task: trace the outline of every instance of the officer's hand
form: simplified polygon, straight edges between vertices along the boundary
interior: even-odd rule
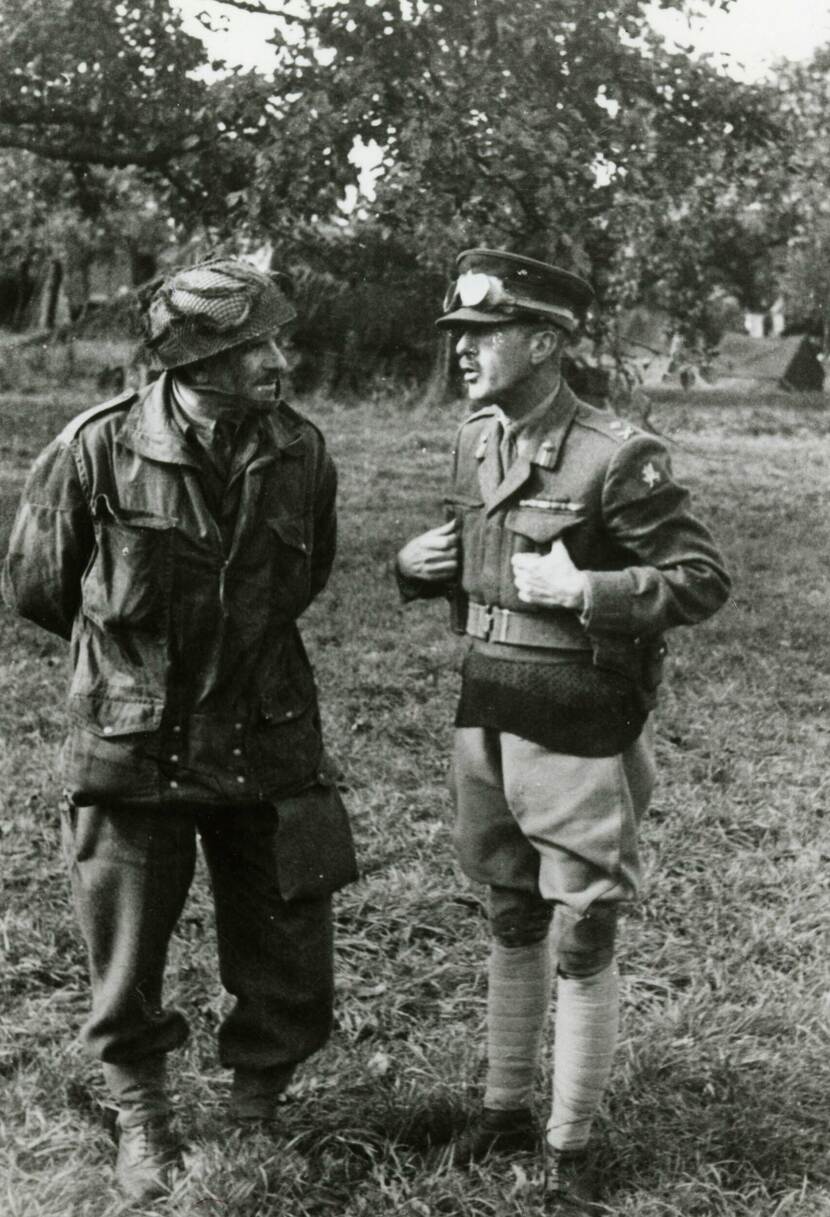
[[[458,523],[455,519],[411,539],[399,552],[397,558],[397,567],[404,576],[424,581],[449,581],[457,574],[459,553]]]
[[[584,573],[575,566],[563,542],[559,539],[553,543],[550,553],[544,555],[524,554],[514,555],[512,559],[514,581],[520,600],[537,606],[567,608],[582,613],[586,602],[586,579]]]

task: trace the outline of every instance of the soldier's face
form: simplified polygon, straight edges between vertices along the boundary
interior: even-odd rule
[[[523,324],[507,323],[503,325],[470,326],[459,334],[455,348],[468,396],[472,402],[495,402],[505,407],[523,394],[527,381],[535,375],[538,364],[531,358],[532,328]]]
[[[287,369],[288,364],[276,336],[271,336],[246,343],[221,353],[212,363],[209,382],[205,387],[216,393],[266,405],[274,401],[278,394],[280,385],[280,374]]]

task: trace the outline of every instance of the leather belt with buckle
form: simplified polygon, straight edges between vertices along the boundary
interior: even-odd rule
[[[507,610],[470,601],[465,632],[472,637],[483,641],[511,645],[573,650],[591,650],[591,644],[583,629],[575,619],[571,621],[566,617],[550,617]]]

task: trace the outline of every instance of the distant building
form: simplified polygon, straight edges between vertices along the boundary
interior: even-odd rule
[[[786,325],[785,305],[783,297],[779,296],[766,311],[756,312],[746,312],[744,318],[744,325],[747,335],[754,339],[760,339],[768,337],[779,337],[783,335]]]

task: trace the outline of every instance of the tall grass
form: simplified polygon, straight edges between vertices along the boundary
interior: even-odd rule
[[[711,624],[676,635],[657,727],[661,782],[643,832],[650,881],[643,901],[622,932],[623,1038],[599,1128],[606,1198],[621,1217],[825,1217],[830,1211],[828,786],[830,545],[830,418],[784,402],[696,407],[670,401],[655,407],[651,422],[673,441],[675,466],[723,544],[736,579],[734,599]],[[228,1079],[216,1062],[214,1036],[227,1001],[217,979],[211,902],[202,869],[172,944],[167,994],[191,1019],[192,1040],[171,1059],[181,1130],[189,1143],[188,1170],[171,1198],[146,1211],[191,1217],[508,1215],[541,1213],[528,1156],[461,1171],[431,1136],[459,1125],[480,1096],[486,935],[481,891],[467,885],[451,857],[445,776],[459,656],[440,604],[399,605],[389,561],[405,537],[437,520],[457,410],[430,414],[383,403],[347,408],[319,399],[304,405],[327,435],[341,472],[342,545],[332,583],[305,620],[304,632],[317,670],[329,746],[343,765],[362,864],[362,880],[337,897],[337,1026],[330,1045],[304,1067],[282,1120],[272,1131],[243,1132],[228,1125],[224,1110]],[[54,763],[63,728],[65,658],[63,645],[5,614],[0,619],[3,685],[0,772],[2,867],[0,1010],[0,1209],[13,1217],[101,1217],[123,1211],[113,1184],[113,1117],[94,1065],[83,1057],[75,1038],[87,1001],[83,951],[70,911],[58,843]],[[6,517],[26,464],[58,424],[85,403],[61,393],[32,402],[0,400],[0,449]],[[548,1081],[540,1077],[537,1104],[544,1111]]]

